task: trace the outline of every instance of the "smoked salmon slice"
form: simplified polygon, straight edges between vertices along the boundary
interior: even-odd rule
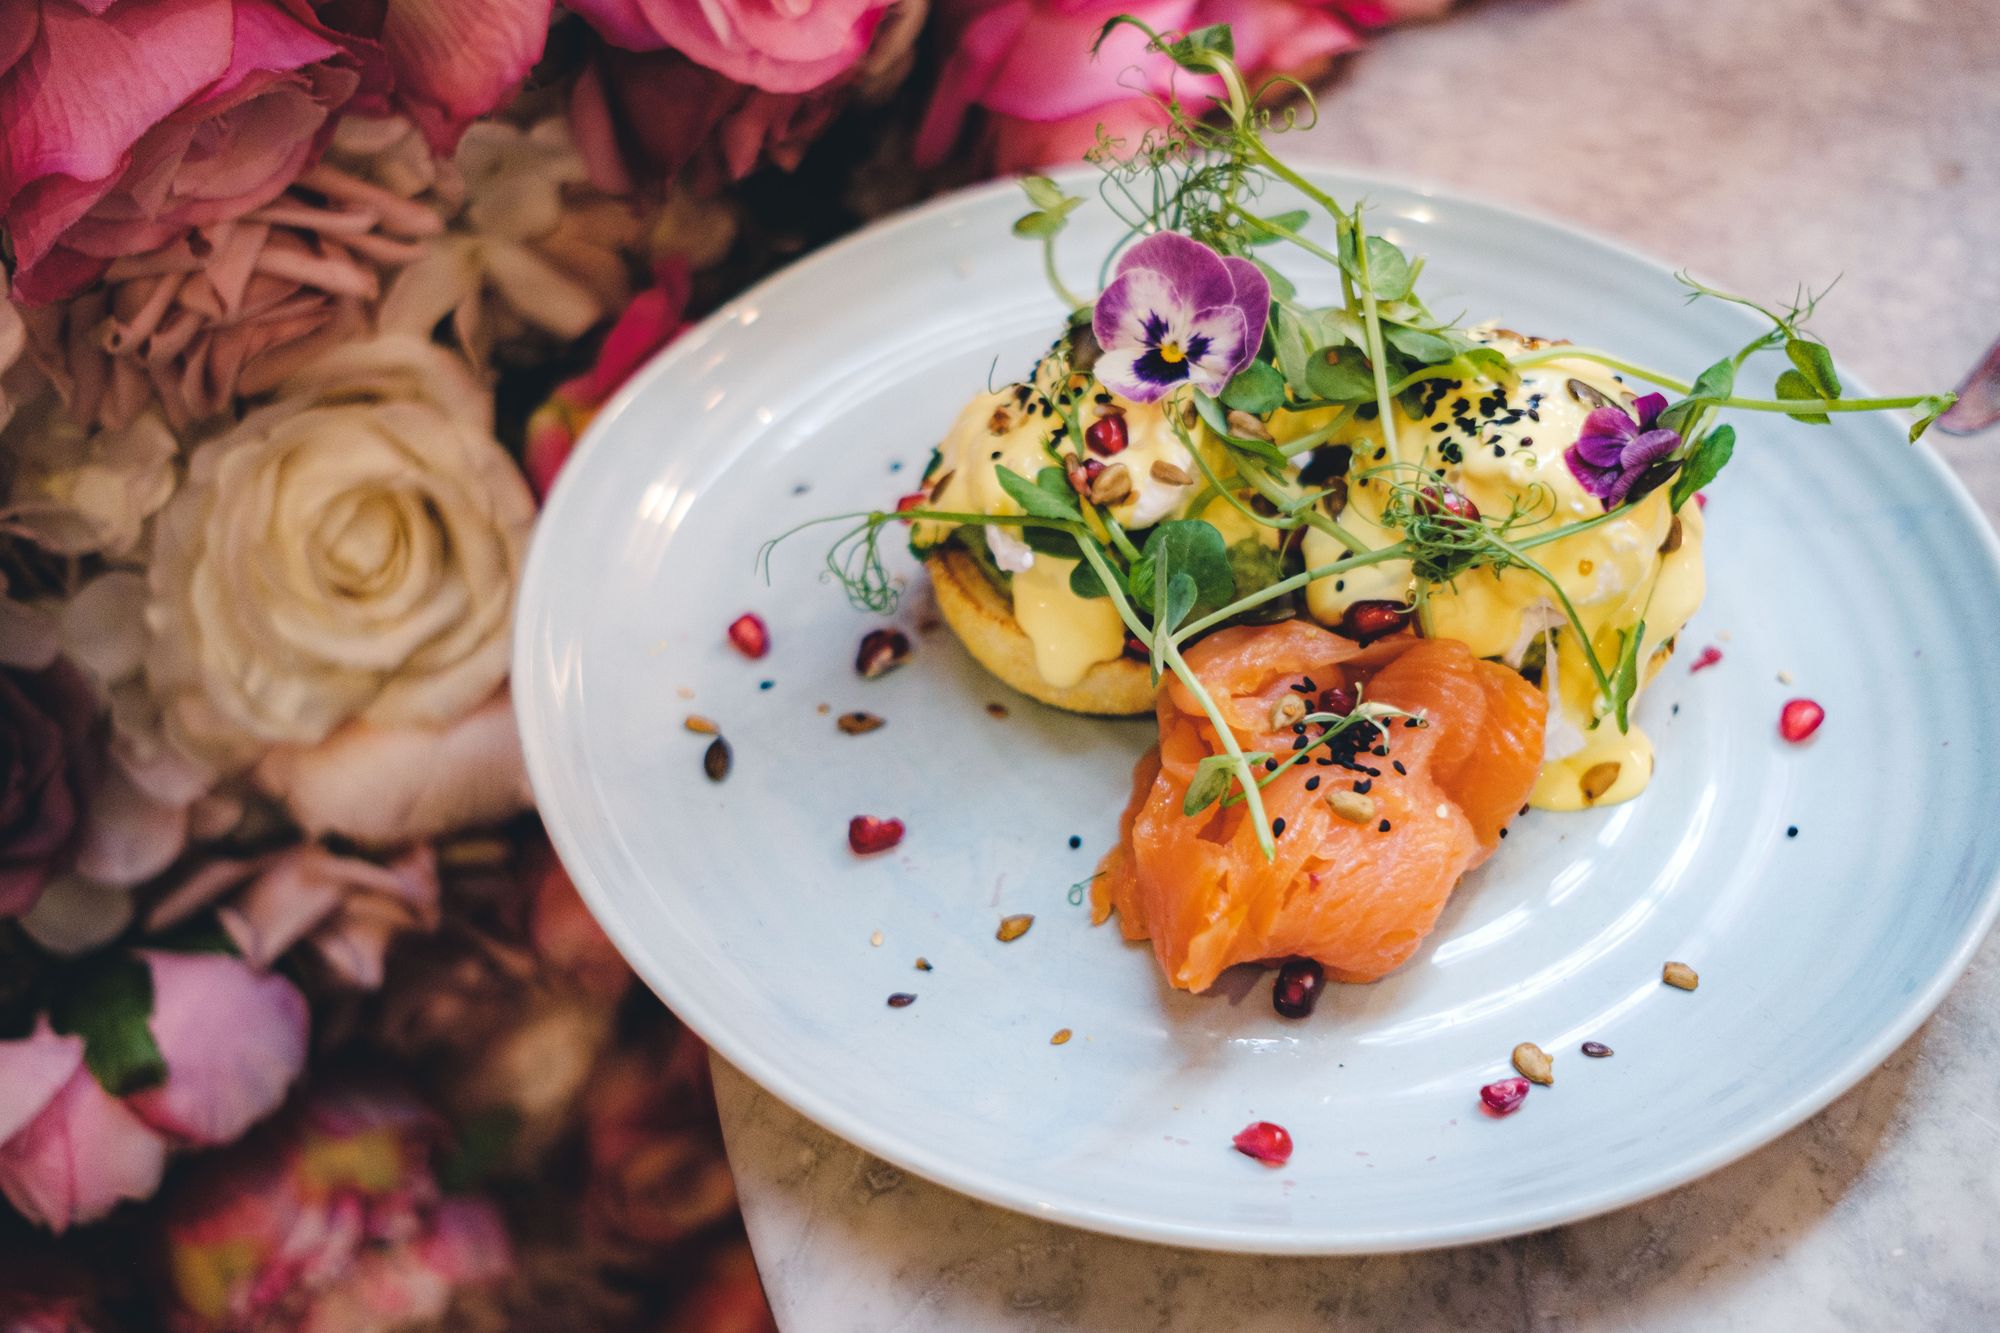
[[[1364,647],[1303,620],[1223,630],[1195,644],[1185,656],[1244,749],[1289,755],[1297,738],[1289,725],[1273,727],[1282,695],[1301,692],[1316,711],[1319,693],[1338,686],[1423,717],[1422,727],[1391,719],[1385,739],[1372,726],[1354,729],[1370,748],[1321,747],[1261,788],[1268,816],[1285,822],[1267,861],[1243,803],[1212,805],[1190,817],[1182,804],[1201,760],[1222,750],[1210,720],[1180,680],[1168,676],[1156,699],[1160,743],[1138,762],[1117,845],[1104,861],[1092,890],[1095,922],[1116,911],[1126,938],[1149,939],[1172,986],[1203,991],[1230,965],[1295,956],[1314,958],[1338,981],[1374,981],[1406,961],[1429,933],[1457,881],[1494,851],[1507,822],[1527,800],[1541,766],[1546,696],[1512,669],[1474,657],[1462,643],[1401,635]],[[1335,789],[1363,794],[1375,805],[1372,820],[1358,824],[1336,812],[1326,798]]]

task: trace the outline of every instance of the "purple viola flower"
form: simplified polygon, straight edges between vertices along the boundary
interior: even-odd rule
[[[1565,463],[1587,492],[1602,500],[1607,510],[1623,502],[1646,471],[1672,453],[1682,442],[1678,432],[1655,425],[1668,402],[1663,394],[1650,393],[1632,403],[1637,419],[1618,406],[1598,407],[1586,417],[1579,439],[1564,452]]]
[[[1092,328],[1103,352],[1094,369],[1105,387],[1137,403],[1153,402],[1184,382],[1210,393],[1218,395],[1231,378],[1254,358],[1261,344],[1269,312],[1270,290],[1266,277],[1247,259],[1222,256],[1198,240],[1164,231],[1137,243],[1121,258],[1115,278],[1096,301]]]

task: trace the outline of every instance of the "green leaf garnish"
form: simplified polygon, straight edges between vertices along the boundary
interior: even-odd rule
[[[1247,412],[1261,417],[1277,410],[1285,402],[1285,376],[1271,363],[1257,358],[1230,380],[1220,397],[1223,405],[1229,409]]]
[[[1314,350],[1306,364],[1307,386],[1313,397],[1327,402],[1342,403],[1367,401],[1375,396],[1375,384],[1372,371],[1361,350],[1351,347],[1327,347]]]
[[[1215,526],[1199,519],[1182,519],[1159,523],[1150,533],[1141,558],[1132,565],[1129,578],[1132,596],[1143,603],[1153,604],[1159,594],[1156,585],[1161,570],[1167,570],[1170,582],[1173,574],[1188,575],[1195,599],[1189,605],[1213,608],[1227,604],[1235,594],[1234,579],[1224,539]]]
[[[1841,384],[1836,372],[1830,350],[1819,342],[1797,336],[1787,339],[1785,346],[1786,355],[1818,399],[1835,400],[1841,396]]]
[[[1629,731],[1629,708],[1638,691],[1638,655],[1644,639],[1645,623],[1642,619],[1634,628],[1619,632],[1620,651],[1616,667],[1612,675],[1613,689],[1611,699],[1620,733]]]
[[[1778,399],[1788,401],[1802,401],[1821,400],[1824,396],[1797,368],[1783,371],[1776,381],[1775,392]],[[1810,413],[1801,412],[1791,414],[1793,419],[1803,423],[1825,425],[1830,423],[1830,417],[1824,413]]]
[[[1729,461],[1734,449],[1735,433],[1731,426],[1721,425],[1710,431],[1697,442],[1687,455],[1670,493],[1670,505],[1675,513],[1694,495],[1708,485]]]
[[[1044,519],[1080,521],[1081,515],[1063,469],[1056,467],[1042,468],[1032,482],[1003,465],[995,468],[996,477],[1004,492],[1018,504],[1027,515]]]

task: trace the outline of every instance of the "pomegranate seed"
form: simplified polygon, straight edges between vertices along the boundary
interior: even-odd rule
[[[1705,493],[1699,491],[1694,495],[1699,508],[1705,511],[1708,502]]]
[[[1477,521],[1480,517],[1480,512],[1472,500],[1457,489],[1449,486],[1420,488],[1414,509],[1420,514],[1434,517],[1440,514],[1448,514],[1467,521]]]
[[[1129,439],[1127,426],[1123,415],[1107,415],[1093,422],[1085,431],[1086,444],[1092,452],[1108,457],[1124,451],[1128,447]]]
[[[896,512],[903,513],[923,506],[928,503],[929,497],[925,491],[917,491],[905,495],[899,498],[896,505]],[[904,519],[904,523],[910,523],[914,520]]]
[[[1324,969],[1318,962],[1310,959],[1295,959],[1285,963],[1280,969],[1272,991],[1273,1008],[1281,1016],[1298,1019],[1310,1016],[1324,987]]]
[[[1786,702],[1781,709],[1779,728],[1781,736],[1788,742],[1797,743],[1805,741],[1816,732],[1825,719],[1825,709],[1812,699],[1796,698]]]
[[[1719,663],[1723,655],[1719,649],[1711,645],[1702,649],[1690,666],[1690,675]]]
[[[1341,623],[1341,631],[1349,637],[1364,643],[1402,629],[1409,623],[1411,612],[1400,603],[1386,600],[1365,600],[1356,602],[1347,608]]]
[[[849,820],[848,839],[851,850],[859,856],[890,850],[899,844],[905,833],[905,825],[900,819],[858,815]]]
[[[1150,662],[1151,656],[1150,647],[1136,636],[1128,633],[1125,639],[1123,654],[1127,659],[1145,662]]]
[[[857,649],[856,670],[863,678],[874,679],[903,664],[909,657],[911,650],[910,640],[902,631],[893,629],[878,629],[866,633]]]
[[[1248,1125],[1233,1138],[1233,1144],[1238,1151],[1273,1168],[1281,1167],[1289,1161],[1293,1151],[1293,1143],[1290,1135],[1284,1128],[1271,1122],[1259,1121]]]
[[[1321,691],[1318,697],[1319,711],[1345,716],[1351,713],[1358,704],[1357,694],[1352,688],[1345,686],[1335,686]]]
[[[1494,1116],[1505,1116],[1517,1110],[1528,1095],[1530,1084],[1526,1078],[1517,1077],[1496,1081],[1481,1088],[1480,1095],[1483,1104]]]
[[[764,621],[754,613],[747,613],[740,616],[728,626],[727,635],[730,642],[747,657],[754,659],[762,659],[769,651],[769,631]]]

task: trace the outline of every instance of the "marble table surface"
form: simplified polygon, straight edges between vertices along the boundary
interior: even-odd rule
[[[2000,936],[1994,937],[1939,1011],[1883,1068],[1806,1125],[1703,1181],[1605,1217],[1513,1241],[1405,1256],[1320,1261],[1210,1255],[1085,1234],[975,1203],[877,1161],[812,1125],[718,1062],[717,1091],[751,1237],[770,1298],[786,1333],[1051,1330],[1540,1329],[1544,1330],[2000,1329]],[[1683,263],[1713,281],[1774,296],[1845,274],[1816,324],[1855,375],[1881,390],[1954,382],[2000,329],[2000,9],[1982,0],[1493,0],[1436,25],[1390,32],[1341,72],[1298,156],[1397,170],[1574,221]],[[1991,516],[2000,517],[2000,428],[1981,438],[1937,441]]]

